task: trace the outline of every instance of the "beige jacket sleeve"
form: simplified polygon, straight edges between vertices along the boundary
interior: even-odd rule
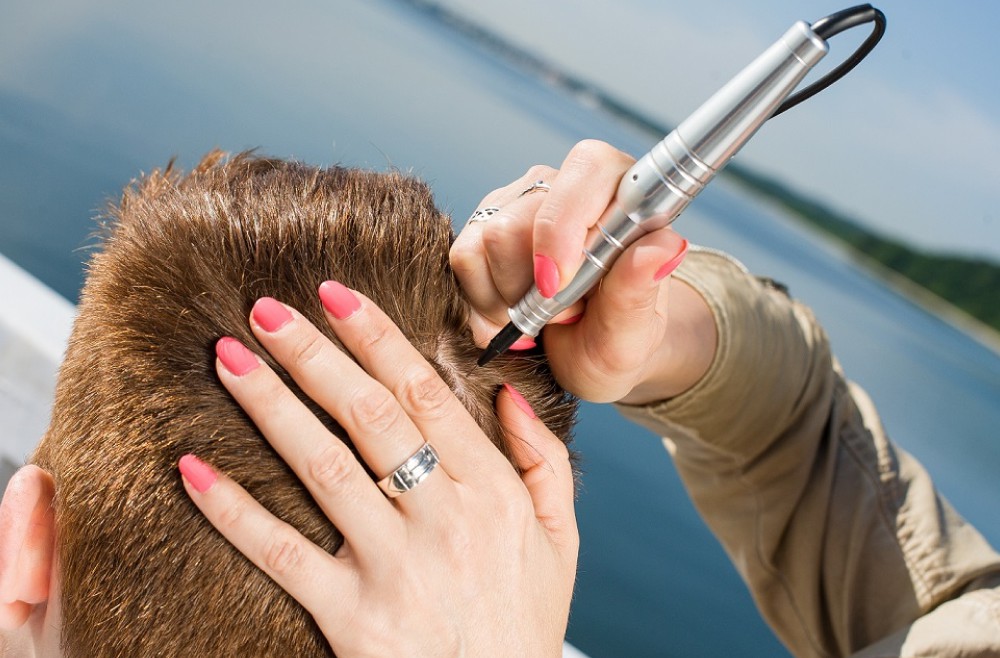
[[[625,416],[662,436],[692,499],[748,585],[760,611],[787,647],[797,656],[841,656],[860,652],[865,656],[1000,656],[1000,555],[940,497],[922,466],[888,439],[871,402],[861,389],[844,379],[830,353],[826,336],[808,309],[746,273],[735,261],[714,253],[693,251],[674,276],[702,294],[715,315],[719,336],[717,355],[706,376],[691,390],[673,399],[644,407],[618,406]]]

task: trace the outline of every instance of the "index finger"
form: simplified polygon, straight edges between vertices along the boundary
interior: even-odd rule
[[[485,436],[482,430],[443,379],[386,314],[368,298],[335,282],[327,281],[320,286],[320,296],[327,313],[328,321],[344,345],[357,359],[366,372],[390,390],[424,437],[441,454],[441,465],[453,479],[462,482],[483,481],[483,467],[490,468],[492,473],[509,473],[511,478],[516,478],[514,470],[502,455]],[[452,368],[454,377],[463,382],[467,377],[461,361],[444,348],[440,355],[442,368]],[[467,367],[474,368],[474,356],[469,357]],[[470,344],[473,353],[478,356],[478,349]]]
[[[531,267],[531,249],[534,215],[542,201],[541,197],[523,198],[535,181],[544,181],[551,186],[559,171],[543,165],[535,165],[511,184],[493,191],[480,202],[479,208],[495,207],[500,209],[486,221],[469,221],[458,234],[449,252],[449,261],[463,291],[477,312],[499,326],[484,337],[488,340],[507,322],[507,308],[530,288],[532,282]]]
[[[550,298],[569,282],[581,263],[583,249],[588,231],[602,215],[615,195],[620,179],[634,162],[633,158],[606,143],[594,140],[586,140],[577,144],[568,154],[550,191],[536,215],[533,237],[535,283],[544,297]]]

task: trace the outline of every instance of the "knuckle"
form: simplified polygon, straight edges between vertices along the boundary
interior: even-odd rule
[[[379,389],[359,391],[351,405],[353,419],[356,425],[374,433],[383,433],[392,430],[401,423],[402,410],[393,396],[384,389]]]
[[[234,530],[239,528],[246,513],[248,504],[246,500],[242,497],[235,500],[231,505],[226,507],[221,513],[218,522],[220,530]]]
[[[528,169],[522,179],[530,183],[538,180],[542,180],[551,183],[558,170],[546,165],[536,164]]]
[[[502,230],[497,226],[492,225],[488,223],[482,228],[481,239],[485,253],[489,254],[505,244],[503,238],[506,232]],[[503,217],[501,216],[496,218],[499,220]]]
[[[412,368],[403,376],[399,397],[404,403],[411,414],[423,418],[431,419],[444,417],[448,412],[451,391],[434,370],[427,366],[422,365]]]
[[[328,492],[343,489],[354,471],[355,463],[354,456],[343,446],[329,441],[309,462],[309,472],[311,477],[321,489]]]
[[[389,327],[383,322],[372,322],[358,342],[358,350],[366,354],[378,352],[386,342],[389,336]]]
[[[586,139],[577,143],[570,151],[567,157],[567,165],[575,168],[586,169],[596,169],[600,160],[614,149],[607,144],[598,140],[590,139]]]
[[[519,225],[524,225],[530,231],[530,223],[508,213],[502,213],[493,220],[485,225],[482,232],[482,243],[486,254],[494,254],[509,248],[512,242],[517,242],[516,237],[518,233]]]
[[[313,332],[308,335],[301,338],[293,347],[291,353],[291,364],[297,368],[304,368],[310,366],[320,359],[324,348],[324,338],[317,332]]]
[[[606,160],[612,160],[633,161],[632,157],[608,143],[597,139],[583,139],[574,146],[574,150],[583,156],[593,161]]]
[[[575,552],[579,547],[579,530],[574,516],[562,516],[550,515],[541,519],[541,523],[551,536],[558,536],[565,547],[572,549]]]
[[[464,275],[475,272],[485,260],[467,240],[462,240],[462,233],[453,245],[449,252],[449,259],[450,265],[455,274],[461,278]]]
[[[601,170],[609,168],[619,168],[626,169],[634,163],[635,159],[628,154],[603,141],[592,139],[587,139],[579,142],[571,149],[564,164],[564,169],[573,169],[580,175],[587,177],[597,174]]]
[[[278,417],[289,408],[289,396],[293,395],[285,383],[277,375],[265,379],[253,393],[253,397],[244,401],[241,405],[248,411],[252,410],[264,417]]]
[[[549,459],[555,461],[559,464],[565,463],[568,467],[570,460],[571,454],[567,445],[561,440],[557,439],[549,442],[550,446],[545,450]]]
[[[535,218],[536,226],[546,229],[552,229],[559,225],[566,214],[566,203],[554,195],[549,195],[537,212]]]
[[[277,576],[297,575],[301,571],[305,558],[305,552],[300,540],[300,535],[289,526],[281,525],[273,530],[268,539],[265,546],[263,558],[265,569]]]

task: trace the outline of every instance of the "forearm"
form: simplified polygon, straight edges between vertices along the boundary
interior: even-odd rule
[[[764,616],[787,645],[800,656],[848,654],[892,633],[955,594],[972,579],[1000,568],[1000,562],[986,543],[939,498],[922,467],[888,441],[866,396],[843,381],[832,360],[825,335],[807,310],[716,257],[692,254],[688,269],[677,274],[703,295],[715,318],[719,343],[710,370],[691,390],[671,400],[647,407],[620,407],[626,416],[664,436],[693,500],[747,582]]]

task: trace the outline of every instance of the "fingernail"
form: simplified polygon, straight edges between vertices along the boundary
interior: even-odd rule
[[[275,332],[292,320],[292,315],[283,304],[272,298],[268,297],[264,297],[257,300],[252,310],[252,317],[261,328],[268,332]]]
[[[260,364],[255,355],[239,341],[230,337],[223,337],[216,342],[216,354],[226,369],[236,376],[243,376],[257,368]]]
[[[503,385],[506,389],[514,402],[523,413],[533,419],[537,418],[529,403],[525,399],[515,388],[505,382]]]
[[[668,261],[661,266],[654,275],[654,281],[660,281],[674,271],[682,262],[688,250],[689,243],[685,238],[678,253]]]
[[[361,302],[348,288],[335,281],[326,281],[319,287],[319,294],[324,307],[336,318],[342,320],[351,316],[360,308]]]
[[[205,493],[216,481],[218,477],[217,473],[208,465],[192,454],[186,454],[178,461],[178,467],[182,475],[191,485],[194,489],[200,493]]]
[[[558,269],[555,262],[551,258],[537,253],[534,257],[534,274],[536,286],[544,298],[551,298],[558,292],[560,280]]]
[[[559,321],[554,323],[561,325],[570,325],[578,323],[583,317],[583,313],[579,313],[564,320]]]
[[[509,349],[512,350],[519,351],[532,349],[536,347],[536,342],[532,338],[528,337],[522,337],[516,341],[511,345]]]

